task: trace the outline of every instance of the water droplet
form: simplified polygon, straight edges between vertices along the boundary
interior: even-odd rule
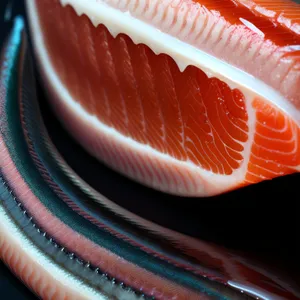
[[[266,125],[266,121],[265,122],[264,120],[263,125]]]

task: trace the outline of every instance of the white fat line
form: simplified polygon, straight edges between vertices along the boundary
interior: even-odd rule
[[[51,86],[59,97],[74,114],[88,124],[94,127],[97,131],[110,136],[121,145],[125,145],[131,148],[131,150],[169,163],[181,168],[184,168],[200,176],[200,183],[203,179],[209,187],[209,195],[211,191],[223,191],[234,187],[238,184],[243,182],[245,171],[241,168],[234,170],[231,175],[222,175],[213,173],[202,168],[189,161],[181,161],[167,154],[162,153],[148,145],[142,144],[131,138],[125,136],[113,128],[108,126],[100,121],[97,117],[91,115],[78,103],[74,101],[67,88],[65,87],[56,73],[46,50],[45,44],[38,17],[35,1],[27,0],[27,8],[30,15],[29,19],[33,35],[33,39],[36,51]],[[204,188],[199,186],[199,189]]]
[[[109,5],[103,0],[59,0],[63,6],[69,5],[73,7],[78,16],[85,14],[96,28],[100,24],[104,24],[114,37],[122,33],[127,35],[132,39],[135,44],[145,44],[156,54],[166,54],[173,58],[180,70],[183,71],[189,66],[194,66],[202,70],[209,78],[214,77],[218,78],[226,83],[232,89],[238,88],[245,96],[249,96],[253,98],[259,96],[269,101],[289,115],[300,124],[300,111],[294,107],[292,103],[285,99],[282,95],[262,81],[247,73],[197,48],[161,31],[157,28],[146,23],[132,16],[129,11],[123,12]]]
[[[220,175],[204,169],[189,161],[180,161],[167,154],[164,154],[147,145],[142,144],[129,137],[124,136],[119,132],[101,122],[98,118],[87,113],[79,103],[76,103],[57,75],[52,65],[46,49],[38,18],[37,9],[34,1],[27,0],[27,6],[30,17],[29,19],[33,35],[34,43],[40,60],[44,67],[44,69],[51,84],[55,91],[76,116],[82,119],[87,124],[92,126],[101,132],[109,135],[115,140],[122,144],[130,145],[133,151],[137,151],[148,156],[150,155],[157,158],[178,166],[188,168],[189,170],[199,174],[202,179],[206,180],[211,189],[213,187],[221,191],[235,186],[244,180],[245,174],[246,173],[251,149],[253,141],[255,128],[255,111],[252,106],[253,94],[249,92],[245,95],[246,107],[248,112],[249,140],[244,144],[245,148],[243,153],[245,160],[239,169],[233,171],[232,175]]]
[[[249,97],[245,97],[245,103],[246,109],[248,116],[248,123],[247,121],[248,127],[248,139],[244,145],[244,150],[242,153],[244,160],[241,165],[241,169],[242,169],[244,173],[245,178],[248,171],[248,166],[251,156],[252,148],[256,131],[256,122],[257,120],[256,115],[256,111],[253,107],[252,102],[253,104],[253,99]]]

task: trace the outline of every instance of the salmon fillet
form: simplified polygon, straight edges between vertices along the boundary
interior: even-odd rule
[[[251,184],[300,171],[300,92],[300,24],[297,17],[300,13],[300,5],[290,1],[230,0],[219,1],[209,0],[50,0],[39,1],[26,1],[36,53],[40,64],[40,70],[49,91],[51,102],[60,119],[71,133],[90,153],[115,170],[143,184],[167,193],[188,196],[212,196]]]
[[[100,187],[92,188],[93,184],[78,167],[75,157],[67,158],[62,147],[68,146],[69,136],[62,134],[68,141],[50,140],[58,124],[56,120],[46,129],[37,95],[31,53],[28,47],[27,34],[22,16],[17,16],[0,54],[0,145],[0,258],[22,282],[41,299],[128,299],[132,300],[161,299],[199,300],[214,299],[300,299],[296,276],[291,267],[291,277],[280,265],[277,272],[272,266],[273,259],[265,264],[249,254],[255,255],[251,245],[262,237],[261,232],[255,239],[251,233],[247,240],[248,254],[216,244],[220,232],[214,223],[210,231],[213,237],[211,241],[204,241],[196,232],[191,219],[185,227],[183,219],[178,217],[178,207],[169,211],[171,219],[166,222],[145,215],[145,208],[139,216],[114,202],[115,196],[110,199],[99,193]],[[269,223],[270,218],[265,222],[266,203],[257,215],[256,224]],[[134,186],[124,189],[132,192],[130,202],[142,197],[144,192],[134,191]],[[258,249],[273,249],[278,240],[263,242]],[[75,152],[91,166],[88,157],[76,146]],[[186,210],[193,220],[196,216],[187,205],[180,205],[181,209]],[[243,231],[244,236],[255,230],[256,226],[246,226]],[[228,211],[232,217],[242,206],[231,211],[227,207],[225,214],[228,220]],[[275,206],[275,216],[283,213],[279,206]],[[223,224],[223,210],[216,224]],[[230,240],[239,234],[226,232]],[[180,223],[184,225],[180,232],[176,232]],[[289,252],[295,264],[294,250]],[[274,256],[276,262],[277,256],[288,252],[281,251]],[[148,208],[158,208],[154,201]],[[172,225],[172,216],[176,218],[176,226]],[[204,217],[202,224],[211,221]],[[285,229],[296,222],[285,224]],[[244,224],[239,217],[235,222]],[[290,260],[278,259],[289,264]],[[118,183],[123,180],[115,176]],[[206,211],[210,207],[204,204]],[[231,209],[236,205],[230,203]],[[89,184],[82,179],[88,179]]]

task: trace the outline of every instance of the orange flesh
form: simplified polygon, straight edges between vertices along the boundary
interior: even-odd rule
[[[237,89],[231,90],[228,85],[216,78],[209,78],[198,68],[190,66],[183,72],[179,70],[172,58],[166,55],[156,55],[145,45],[135,45],[128,36],[121,34],[113,38],[104,25],[95,28],[86,16],[78,17],[71,7],[62,7],[57,0],[37,1],[42,28],[45,35],[45,42],[53,64],[62,81],[74,98],[91,114],[97,116],[100,121],[142,144],[146,144],[161,152],[183,161],[190,161],[213,173],[228,175],[240,167],[243,160],[244,145],[248,140],[248,117],[243,94]],[[256,133],[245,180],[245,184],[259,181],[294,172],[293,168],[300,164],[299,140],[300,134],[298,126],[281,111],[261,99],[256,99],[252,105],[257,111]],[[288,126],[281,131],[285,124]]]
[[[248,172],[246,176],[246,182],[256,183],[263,180],[273,178],[282,175],[289,174],[294,172],[293,167],[296,167],[300,165],[300,129],[294,121],[286,116],[275,108],[259,99],[255,99],[253,105],[256,110],[257,123],[256,126],[256,133],[254,137],[254,141],[248,167]]]
[[[300,37],[299,33],[300,29],[300,25],[295,22],[295,17],[300,15],[300,8],[299,4],[284,0],[277,1],[245,0],[235,0],[237,1],[229,0],[195,0],[194,2],[205,6],[207,9],[216,11],[228,21],[232,24],[240,25],[244,24],[239,20],[242,18],[250,22],[263,32],[265,36],[265,38],[270,40],[275,44],[279,46],[300,45]],[[184,2],[188,1],[182,0],[178,5],[178,9]]]
[[[226,84],[215,78],[208,79],[205,73],[195,67],[189,67],[182,73],[172,59],[166,55],[156,55],[145,45],[135,45],[128,36],[122,34],[114,39],[102,24],[96,30],[86,16],[78,17],[71,7],[62,8],[58,3],[54,5],[54,1],[45,1],[37,3],[40,9],[41,22],[47,37],[46,43],[52,58],[55,67],[67,88],[72,94],[91,114],[95,114],[102,122],[141,143],[147,143],[155,149],[181,160],[189,160],[206,169],[221,174],[231,174],[233,170],[238,168],[242,160],[243,142],[247,141],[248,136],[247,115],[243,95],[237,90],[231,90]],[[56,18],[50,16],[49,10],[53,10],[53,14]]]

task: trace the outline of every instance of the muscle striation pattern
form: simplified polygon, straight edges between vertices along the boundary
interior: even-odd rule
[[[36,89],[33,65],[22,17],[15,17],[13,29],[7,40],[0,58],[0,164],[1,168],[0,181],[0,257],[23,282],[42,299],[193,299],[246,299],[260,295],[268,298],[281,297],[289,299],[298,299],[299,291],[291,279],[283,280],[269,268],[237,254],[230,250],[171,230],[135,214],[102,195],[81,178],[82,172],[75,173],[77,163],[70,163],[61,149],[51,138],[55,134],[48,126],[49,134],[42,117]],[[285,122],[277,111],[268,105],[262,105],[253,101],[254,109],[270,116],[270,121],[265,125],[270,126],[275,123],[274,128],[288,138]],[[75,152],[80,155],[80,164],[86,167],[86,162],[94,170],[102,165],[91,166],[83,153],[75,146]],[[79,122],[75,122],[79,133],[88,128]],[[118,154],[114,152],[112,156],[116,158],[124,153],[133,153],[122,148]],[[131,201],[141,197],[138,193],[131,195]],[[292,146],[286,148],[286,153],[292,153]],[[182,222],[180,217],[176,213],[176,222]],[[98,137],[90,133],[82,136]],[[106,142],[113,142],[110,134]],[[172,170],[168,169],[166,174],[172,174]],[[74,122],[74,115],[68,115]],[[112,150],[119,149],[115,146]]]
[[[297,167],[299,170],[300,160],[300,154],[299,150],[300,140],[300,130],[298,125],[288,117],[270,105],[262,102],[258,99],[254,99],[253,105],[256,110],[257,120],[256,127],[256,131],[254,139],[247,173],[246,177],[246,181],[253,183],[258,182],[264,179],[272,178],[281,175],[289,174],[294,172]]]
[[[135,17],[140,19],[181,40],[213,55],[254,75],[281,92],[284,96],[291,100],[299,109],[300,106],[300,96],[297,88],[300,84],[300,24],[299,20],[300,5],[288,0],[276,1],[244,0],[165,0],[161,1],[145,0],[130,1],[116,0],[105,0],[97,2],[104,2],[124,11],[128,11]],[[74,1],[63,1],[63,3],[74,3]]]
[[[33,23],[33,36],[37,35],[37,24],[41,25],[40,43],[35,47],[47,82],[54,72],[61,84],[67,91],[72,103],[66,104],[57,86],[50,82],[49,87],[54,92],[53,103],[62,120],[76,138],[93,154],[113,168],[130,177],[147,185],[170,193],[194,196],[213,195],[249,184],[299,171],[300,160],[299,155],[298,99],[299,65],[298,54],[299,25],[292,17],[291,9],[299,10],[299,6],[287,3],[284,9],[269,13],[273,6],[262,1],[216,1],[100,1],[124,12],[129,11],[131,15],[185,42],[218,58],[242,69],[273,87],[286,98],[283,102],[289,108],[281,109],[281,102],[263,97],[239,83],[221,79],[196,66],[189,65],[182,69],[177,60],[167,53],[157,53],[155,46],[155,37],[152,44],[136,43],[132,33],[117,32],[91,17],[88,11],[84,15],[76,5],[82,1],[44,0],[31,5],[29,12],[33,16],[35,8],[38,16]],[[75,116],[74,107],[77,102],[90,120],[85,120],[79,115]],[[102,131],[94,124],[102,124],[107,132]],[[270,24],[276,25],[276,37]],[[241,78],[246,73],[240,71]]]

